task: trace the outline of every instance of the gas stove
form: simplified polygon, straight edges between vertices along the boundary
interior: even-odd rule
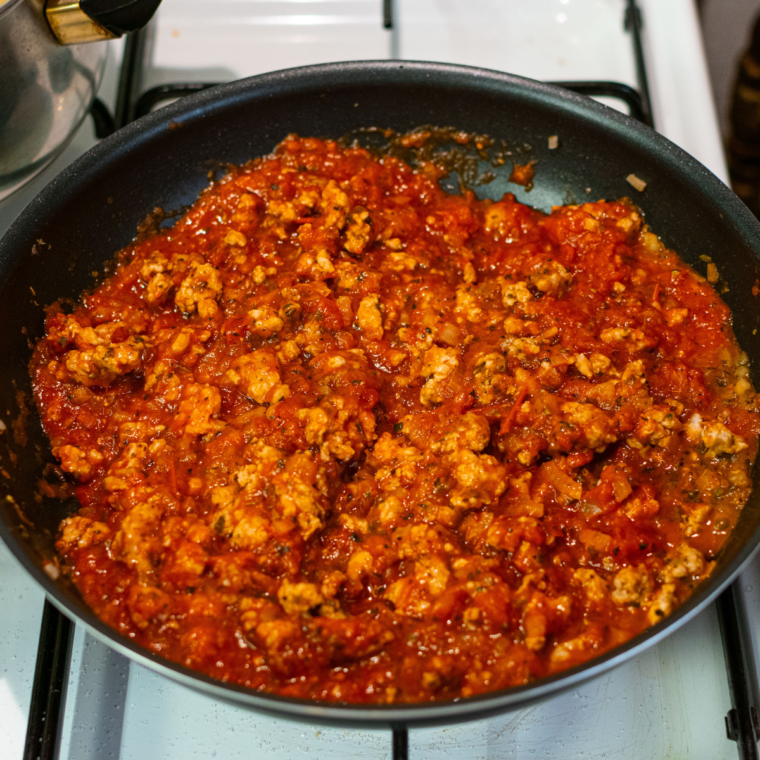
[[[192,88],[292,66],[340,60],[387,59],[433,60],[481,66],[548,81],[574,82],[621,110],[638,109],[645,120],[651,114],[657,129],[696,157],[724,181],[727,176],[695,9],[691,0],[637,0],[641,17],[632,16],[627,0],[305,0],[164,0],[151,27],[140,40],[114,41],[100,98],[112,113],[138,115]],[[755,560],[734,585],[733,597],[709,608],[669,637],[613,671],[563,695],[483,721],[409,731],[408,757],[429,759],[539,757],[574,758],[720,758],[758,757],[753,739],[736,742],[736,712],[726,719],[741,697],[736,664],[748,650],[725,660],[718,614],[729,627],[734,620],[732,602],[746,607],[756,651],[760,651],[760,561]],[[122,657],[76,626],[61,721],[60,758],[236,758],[401,758],[404,749],[392,746],[390,731],[344,729],[288,722],[226,705],[176,684]],[[25,743],[44,597],[0,544],[0,745],[6,758],[37,757]],[[92,120],[85,123],[64,153],[36,180],[0,206],[0,235],[28,202],[54,175],[97,141]],[[137,56],[132,97],[117,103],[123,61]],[[754,701],[758,673],[752,672],[748,696]],[[640,49],[631,29],[641,23]],[[617,82],[618,88],[598,88],[599,82]],[[728,642],[742,631],[728,632]]]

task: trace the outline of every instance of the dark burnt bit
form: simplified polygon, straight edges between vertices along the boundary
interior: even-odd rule
[[[28,437],[27,424],[30,411],[27,402],[26,392],[17,389],[15,397],[17,405],[19,410],[19,414],[11,423],[14,441],[21,447],[25,447],[28,442]]]
[[[37,482],[37,491],[42,497],[63,500],[67,499],[74,495],[75,487],[75,482],[73,478],[67,477],[63,470],[56,464],[48,461],[43,470],[42,477]]]
[[[27,540],[29,540],[30,536],[26,529],[29,528],[35,530],[35,525],[26,515],[21,507],[10,494],[5,496],[6,502],[10,504],[19,519],[21,524],[18,526],[20,534]]]
[[[48,252],[52,246],[41,239],[37,239],[35,243],[32,246],[31,251],[31,255],[35,256],[39,255],[47,250]]]
[[[137,229],[137,241],[138,243],[145,239],[158,234],[164,222],[173,215],[166,213],[163,208],[157,206],[146,217],[143,221],[138,224]]]

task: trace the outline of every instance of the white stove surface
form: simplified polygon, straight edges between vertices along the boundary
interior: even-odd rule
[[[545,80],[617,80],[636,86],[631,42],[622,26],[623,0],[394,0],[394,30],[382,29],[382,0],[164,0],[152,30],[151,61],[143,86],[180,81],[224,81],[289,66],[330,61],[396,57],[480,65]],[[737,745],[726,738],[724,718],[731,705],[716,614],[713,605],[666,640],[608,674],[564,695],[487,720],[444,728],[411,730],[410,757],[448,760],[510,757],[736,759]],[[391,746],[389,731],[353,731],[287,722],[218,703],[130,662],[76,627],[63,730],[61,758],[185,759],[228,758],[390,758]],[[695,9],[691,0],[639,0],[644,20],[645,48],[657,128],[725,179],[726,173]],[[0,543],[0,755],[13,760],[22,756],[36,654],[43,596]],[[95,141],[88,121],[61,157],[33,183],[0,206],[0,235],[40,188]],[[760,564],[756,561],[740,579],[752,620],[760,622]],[[102,97],[112,105],[121,43],[114,43]],[[755,626],[755,649],[760,653],[760,626]]]

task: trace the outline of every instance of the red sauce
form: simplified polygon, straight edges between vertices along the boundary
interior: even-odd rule
[[[546,216],[506,195],[499,203],[446,194],[437,186],[442,170],[429,163],[416,172],[402,162],[295,136],[209,187],[180,222],[122,250],[118,270],[69,314],[53,306],[31,364],[38,407],[61,467],[76,479],[81,509],[62,523],[58,547],[85,600],[106,623],[156,653],[222,680],[284,695],[356,703],[452,699],[525,683],[588,660],[620,644],[672,612],[706,576],[748,495],[760,421],[745,359],[732,334],[730,312],[706,281],[663,246],[628,201],[567,205]]]

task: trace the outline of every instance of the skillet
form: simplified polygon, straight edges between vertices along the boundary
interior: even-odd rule
[[[662,639],[707,606],[749,562],[760,540],[760,466],[753,468],[754,490],[709,579],[673,615],[614,651],[563,673],[521,687],[454,702],[393,706],[327,705],[257,693],[215,680],[153,655],[120,636],[95,617],[68,580],[49,576],[58,524],[77,504],[39,496],[38,483],[52,457],[33,406],[27,368],[32,344],[42,335],[45,306],[62,297],[76,298],[115,253],[133,239],[140,224],[155,207],[176,211],[193,202],[213,172],[226,162],[239,163],[270,152],[287,133],[338,138],[363,127],[378,126],[403,132],[422,125],[450,126],[504,140],[523,164],[527,158],[537,161],[535,185],[531,192],[507,182],[512,163],[493,170],[494,180],[477,188],[479,195],[498,199],[506,191],[547,212],[552,205],[633,196],[652,228],[693,267],[705,275],[705,256],[716,262],[739,342],[750,357],[752,381],[760,386],[760,314],[752,288],[760,278],[760,225],[737,197],[703,166],[664,138],[626,116],[560,88],[497,72],[444,64],[379,61],[321,65],[277,72],[223,85],[183,99],[118,131],[66,169],[32,201],[0,242],[0,394],[0,414],[8,428],[0,438],[0,489],[0,537],[58,608],[122,654],[177,681],[220,699],[285,717],[358,726],[419,725],[475,719],[541,699],[607,671]],[[645,191],[637,193],[625,179],[632,173],[647,183]],[[558,135],[561,147],[550,151],[547,138]]]

